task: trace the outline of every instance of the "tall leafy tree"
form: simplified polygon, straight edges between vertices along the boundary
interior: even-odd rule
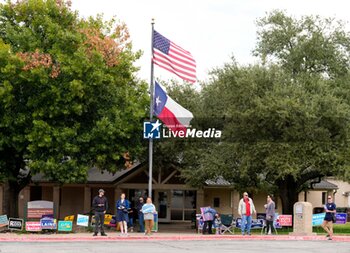
[[[30,182],[31,175],[41,172],[52,180],[63,183],[82,182],[86,179],[87,170],[93,166],[115,172],[125,161],[124,157],[136,157],[141,149],[141,119],[145,117],[148,97],[145,84],[134,76],[137,70],[132,63],[141,55],[133,52],[126,24],[112,20],[105,23],[101,17],[83,19],[79,18],[78,13],[71,10],[68,2],[51,0],[24,0],[14,3],[10,1],[0,5],[0,176],[6,187],[5,209],[9,215],[16,215],[18,208],[18,192]]]
[[[349,32],[346,31],[344,22],[330,18],[322,18],[318,16],[304,16],[299,19],[289,16],[283,11],[276,10],[271,12],[267,16],[260,19],[257,22],[258,31],[257,44],[254,54],[262,59],[264,63],[269,64],[273,62],[277,63],[293,75],[297,75],[303,73],[317,75],[321,74],[325,77],[330,77],[332,78],[345,75],[349,72],[350,48],[350,39]]]
[[[206,179],[222,176],[235,185],[237,189],[255,191],[263,190],[273,191],[281,197],[284,213],[292,213],[293,205],[298,199],[299,192],[310,187],[310,183],[318,181],[326,176],[338,176],[344,179],[350,179],[349,158],[350,146],[348,142],[349,136],[349,120],[350,106],[344,98],[334,93],[334,82],[317,77],[293,79],[279,67],[268,67],[254,66],[242,68],[233,64],[227,66],[216,73],[216,79],[205,91],[207,100],[213,101],[207,109],[208,114],[226,115],[223,121],[223,131],[224,135],[221,143],[208,150],[206,157],[201,161],[202,166],[192,173],[195,177],[190,177],[190,181],[197,184]]]

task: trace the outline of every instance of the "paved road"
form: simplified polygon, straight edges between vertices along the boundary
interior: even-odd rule
[[[350,242],[320,241],[258,241],[250,240],[248,241],[141,241],[95,242],[4,242],[0,243],[0,253],[54,253],[58,252],[71,253],[90,253],[94,252],[103,253],[155,253],[179,253],[183,252],[196,253],[224,253],[228,252],[233,253],[249,253],[253,252],[276,253],[330,253],[350,253]]]

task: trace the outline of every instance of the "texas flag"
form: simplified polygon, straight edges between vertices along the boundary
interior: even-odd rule
[[[164,89],[156,82],[155,83],[154,109],[155,115],[173,132],[184,131],[182,132],[186,133],[188,127],[192,118],[193,118],[193,114],[189,111],[176,102],[170,97],[169,97]]]

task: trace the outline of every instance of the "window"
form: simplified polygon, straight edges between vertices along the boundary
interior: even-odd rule
[[[196,211],[196,191],[182,190],[172,190],[171,197],[171,220],[191,220],[192,216],[195,215]]]
[[[32,186],[30,192],[30,201],[42,200],[42,187],[40,186]]]
[[[322,203],[323,205],[326,204],[327,194],[327,192],[322,192]]]
[[[220,198],[216,197],[215,197],[213,201],[213,207],[215,208],[219,208],[220,206]]]

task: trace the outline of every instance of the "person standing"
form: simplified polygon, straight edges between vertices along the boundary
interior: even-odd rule
[[[266,214],[266,235],[269,234],[271,234],[273,229],[273,225],[275,214],[275,204],[271,197],[271,195],[267,195],[267,204],[265,204]]]
[[[137,215],[138,215],[138,219],[140,227],[140,231],[138,231],[143,233],[145,232],[144,223],[144,214],[142,212],[142,208],[144,204],[144,200],[143,197],[140,197],[136,207]]]
[[[249,197],[247,192],[245,192],[243,193],[243,197],[240,201],[238,207],[238,212],[241,217],[241,231],[242,235],[245,235],[245,230],[249,236],[250,234],[252,219],[252,214],[256,213],[255,207],[252,199],[250,198]]]
[[[93,236],[97,236],[100,228],[101,236],[107,236],[104,231],[104,220],[105,214],[108,209],[108,201],[106,197],[104,195],[105,191],[103,189],[99,189],[99,195],[95,197],[94,198],[92,204],[95,214],[95,227]]]
[[[216,234],[221,234],[222,230],[222,224],[221,220],[220,215],[218,212],[215,216],[214,222],[214,226],[216,230]]]
[[[209,206],[206,210],[205,210],[203,215],[205,216],[203,228],[203,232],[201,233],[205,234],[207,231],[208,229],[208,234],[212,234],[212,228],[213,222],[217,213],[217,211]]]
[[[146,235],[150,236],[151,234],[152,229],[154,225],[154,214],[156,213],[156,209],[152,202],[152,200],[149,196],[146,201],[146,204],[143,205],[141,210],[144,215],[144,218],[146,231],[145,235]]]
[[[119,224],[120,229],[121,233],[121,236],[125,235],[127,236],[128,235],[128,231],[127,224],[129,220],[129,215],[128,213],[130,208],[130,204],[128,200],[125,197],[125,193],[122,193],[119,200],[118,200],[116,204],[117,212],[117,221]]]
[[[324,220],[322,224],[322,227],[327,233],[328,240],[332,240],[333,232],[333,222],[335,222],[336,206],[333,200],[332,196],[329,195],[327,198],[327,203],[324,207],[326,213],[325,216]]]

